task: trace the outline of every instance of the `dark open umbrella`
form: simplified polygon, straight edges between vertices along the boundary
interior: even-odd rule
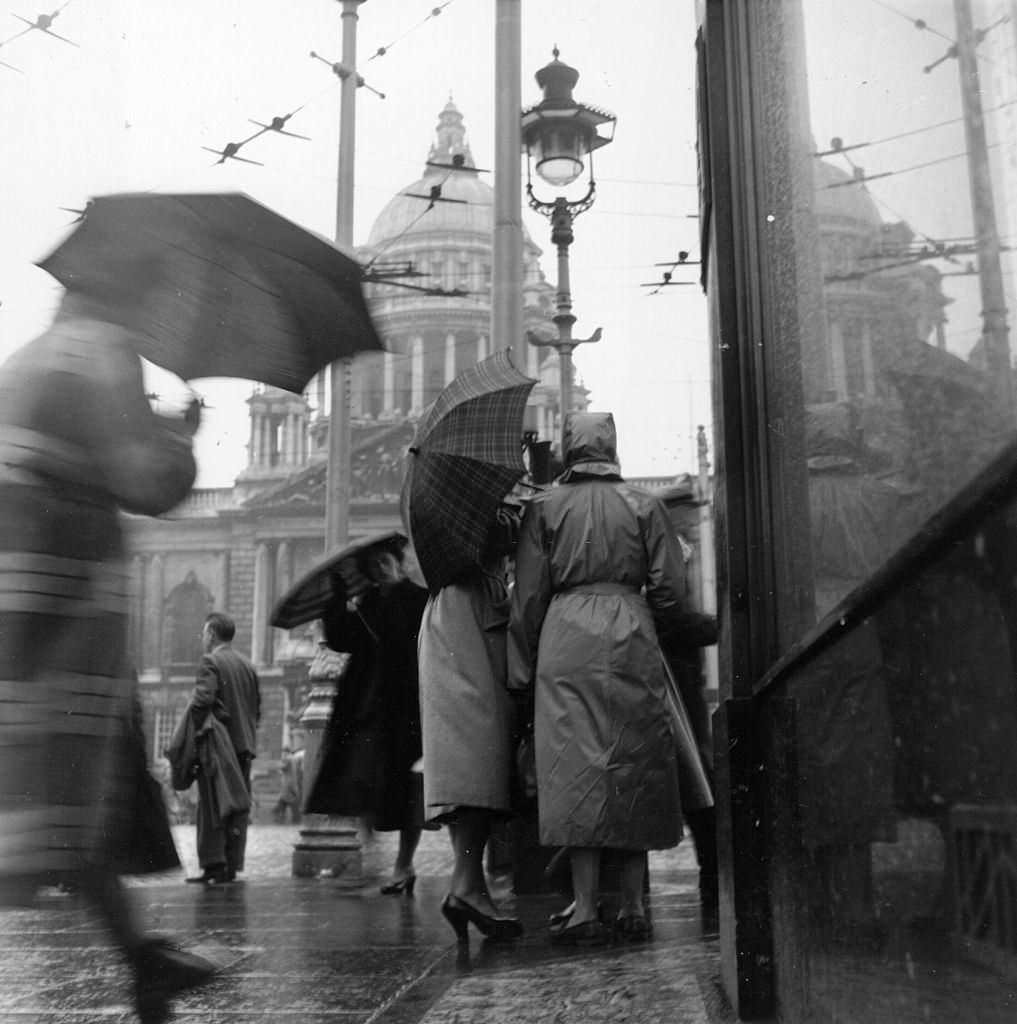
[[[39,265],[72,292],[92,297],[104,305],[114,319],[134,332],[139,355],[185,379],[226,376],[255,380],[299,393],[323,366],[361,350],[383,350],[362,294],[361,265],[326,239],[299,226],[243,194],[138,194],[103,196],[90,201],[79,227]]]
[[[345,592],[355,588],[368,575],[362,560],[371,549],[380,548],[401,552],[408,542],[406,537],[395,530],[370,535],[345,546],[317,563],[294,584],[273,608],[269,621],[272,626],[288,629],[323,617],[328,609],[339,600],[345,600]],[[344,579],[340,571],[341,564],[351,558],[357,560],[359,579]]]
[[[401,505],[403,523],[412,540],[426,584],[434,592],[477,564],[503,498],[526,471],[521,448],[524,407],[535,381],[516,370],[507,349],[474,365],[455,378],[441,393],[420,421],[410,451],[412,456],[402,490]]]

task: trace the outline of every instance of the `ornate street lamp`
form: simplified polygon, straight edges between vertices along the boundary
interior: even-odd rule
[[[592,206],[596,189],[592,165],[592,152],[612,141],[616,119],[610,113],[575,102],[572,93],[580,73],[560,60],[556,46],[553,51],[554,60],[536,73],[536,80],[545,95],[540,103],[523,111],[521,121],[523,146],[527,156],[527,198],[532,209],[549,217],[551,224],[551,239],[557,250],[557,285],[555,322],[558,333],[557,340],[545,342],[529,336],[531,344],[555,347],[559,357],[561,427],[572,405],[572,353],[577,344],[599,341],[601,334],[600,327],[587,339],[572,338],[572,329],[577,318],[572,314],[568,250],[574,238],[572,227],[574,218]],[[531,164],[546,183],[560,191],[573,182],[588,168],[589,182],[585,196],[572,202],[561,195],[549,201],[539,200],[534,193],[531,177]],[[600,135],[601,126],[610,125],[610,135]]]

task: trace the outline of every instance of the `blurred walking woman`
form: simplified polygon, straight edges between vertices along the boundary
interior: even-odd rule
[[[563,447],[566,467],[559,486],[532,498],[524,514],[517,551],[509,643],[509,687],[533,694],[540,841],[543,845],[569,847],[575,903],[552,926],[552,942],[596,946],[610,937],[598,920],[598,879],[602,849],[620,850],[623,904],[615,927],[622,938],[636,941],[650,936],[642,901],[646,850],[671,848],[682,838],[675,745],[666,708],[663,670],[656,632],[677,627],[682,609],[683,567],[676,536],[658,499],[623,482],[617,462],[614,422],[610,414],[579,413],[568,416]]]
[[[493,941],[511,940],[523,932],[518,919],[502,914],[492,901],[483,867],[484,849],[494,821],[511,813],[510,774],[514,712],[505,688],[508,600],[504,572],[513,537],[512,525],[502,519],[494,528],[484,563],[431,595],[424,612],[419,645],[425,800],[425,813],[430,820],[448,824],[454,859],[450,888],[441,909],[462,943],[467,941],[469,923]]]
[[[134,675],[126,662],[128,582],[118,521],[119,509],[152,516],[172,508],[186,496],[196,473],[189,440],[198,422],[156,417],[145,398],[141,364],[126,330],[107,321],[103,310],[70,294],[49,331],[11,356],[0,370],[0,692],[0,906],[28,906],[38,886],[64,884],[94,902],[135,970],[137,1008],[144,1022],[165,1020],[170,993],[208,978],[212,966],[161,941],[142,936],[115,871],[107,833],[121,835],[140,768],[131,719],[136,707]]]

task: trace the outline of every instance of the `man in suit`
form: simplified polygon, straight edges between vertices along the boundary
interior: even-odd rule
[[[251,663],[231,647],[236,625],[224,613],[214,612],[207,617],[201,637],[204,651],[200,661],[191,703],[198,711],[216,715],[225,725],[249,795],[251,790],[251,763],[256,755],[258,725],[260,718],[260,690],[258,677]],[[235,814],[220,818],[217,813],[210,780],[200,770],[198,776],[199,802],[197,820],[197,850],[202,873],[186,881],[207,884],[221,884],[234,881],[238,872],[243,870],[249,813]]]

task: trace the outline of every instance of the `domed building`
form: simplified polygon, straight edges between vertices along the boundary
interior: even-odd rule
[[[921,261],[914,233],[906,223],[885,223],[864,185],[851,174],[819,158],[814,161],[814,209],[823,278],[826,335],[820,341],[818,357],[804,364],[813,367],[812,379],[806,379],[806,402],[841,401],[875,396],[880,371],[918,343],[945,351],[944,325],[947,300],[942,291],[940,271]]]
[[[885,223],[861,178],[819,158],[814,161],[814,214],[821,309],[808,308],[810,329],[802,337],[806,449],[809,472],[817,603],[824,613],[874,570],[899,541],[913,534],[924,514],[956,491],[956,482],[986,447],[991,430],[984,373],[976,366],[945,349],[946,311],[951,301],[943,292],[943,275],[929,260],[941,253],[903,222]],[[854,529],[849,543],[837,530]],[[871,528],[876,521],[883,525],[877,538]]]
[[[428,153],[421,177],[401,190],[381,211],[359,256],[366,265],[390,282],[371,284],[367,293],[376,324],[389,352],[367,354],[359,359],[353,384],[352,413],[355,419],[381,420],[418,415],[460,371],[491,354],[490,325],[494,189],[482,179],[469,146],[462,116],[451,97],[439,116],[435,140]],[[523,229],[524,293],[524,329],[542,340],[554,339],[554,291],[538,265],[541,251]],[[544,437],[553,437],[559,412],[557,380],[550,384],[547,362],[557,366],[557,356],[547,357],[548,350],[529,345],[523,372],[542,381],[533,389],[530,425]],[[579,386],[575,388],[574,408],[586,409],[588,392]]]
[[[381,211],[358,255],[373,278],[366,291],[374,322],[388,350],[383,353],[363,353],[357,357],[352,376],[351,413],[354,423],[375,424],[417,417],[460,372],[492,353],[490,334],[494,189],[482,179],[469,146],[462,115],[451,98],[439,115],[435,140],[426,156],[421,177],[401,190]],[[528,345],[522,371],[537,380],[527,408],[527,427],[546,439],[555,437],[560,427],[557,354],[549,348]],[[542,252],[523,227],[524,330],[543,342],[555,339],[555,289],[546,280],[538,262]],[[318,412],[311,421],[312,455],[325,452],[327,432],[327,384],[322,374],[309,387]],[[578,382],[573,389],[573,410],[588,408],[588,391]]]

